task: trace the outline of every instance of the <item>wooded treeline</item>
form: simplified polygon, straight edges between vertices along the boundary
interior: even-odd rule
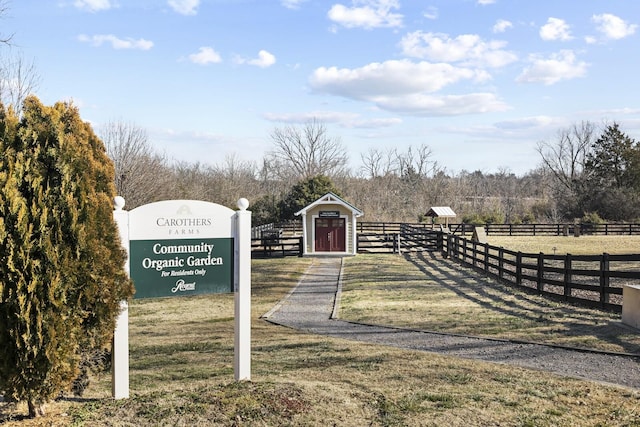
[[[249,198],[256,225],[292,219],[298,202],[311,201],[328,191],[334,191],[365,212],[365,221],[419,222],[431,206],[450,206],[458,215],[457,221],[477,223],[565,222],[580,219],[586,222],[609,221],[636,221],[640,216],[640,146],[623,132],[617,122],[599,127],[589,121],[559,131],[554,139],[538,142],[537,149],[540,157],[533,162],[531,171],[519,177],[505,168],[492,173],[465,170],[453,173],[433,160],[433,153],[427,144],[402,150],[391,148],[384,150],[372,149],[360,155],[360,166],[356,169],[349,168],[346,150],[338,137],[331,136],[323,122],[312,120],[303,125],[278,127],[270,135],[273,146],[260,163],[245,161],[234,155],[219,159],[215,164],[176,162],[156,150],[145,131],[134,124],[118,121],[109,123],[98,130],[116,167],[116,187],[126,200],[128,209],[150,202],[167,199],[197,199],[215,202],[233,208],[240,197]]]

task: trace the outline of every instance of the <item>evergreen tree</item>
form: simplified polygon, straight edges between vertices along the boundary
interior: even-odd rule
[[[87,123],[81,120],[77,109],[68,103],[58,103],[51,107],[43,106],[36,97],[29,97],[24,103],[21,120],[8,108],[0,108],[0,346],[4,354],[0,361],[0,388],[8,398],[28,401],[30,416],[42,415],[46,402],[68,387],[77,374],[82,355],[92,349],[103,347],[110,342],[120,309],[119,302],[132,296],[133,287],[124,270],[125,254],[120,245],[117,228],[113,220],[112,201],[115,194],[113,165],[106,154],[104,146]]]
[[[614,123],[606,128],[601,136],[595,142],[585,164],[585,170],[588,180],[578,189],[581,196],[581,207],[583,212],[597,212],[600,216],[609,220],[636,220],[640,214],[640,144],[621,131],[618,124]]]
[[[295,213],[306,206],[329,192],[333,193],[340,196],[339,191],[328,176],[318,175],[311,178],[303,180],[297,183],[288,194],[280,203],[279,211],[281,216],[280,220],[289,220],[294,219]]]
[[[587,157],[585,168],[588,172],[590,184],[608,188],[631,188],[640,189],[640,172],[638,168],[640,164],[640,145],[634,140],[620,130],[617,122],[607,127],[604,132],[594,144],[591,152]]]

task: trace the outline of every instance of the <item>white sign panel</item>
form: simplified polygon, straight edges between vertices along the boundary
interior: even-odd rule
[[[190,200],[171,200],[152,203],[134,209],[129,212],[130,233],[129,240],[172,239],[212,238],[229,237],[233,235],[233,218],[235,214],[233,210],[217,204],[202,201]]]

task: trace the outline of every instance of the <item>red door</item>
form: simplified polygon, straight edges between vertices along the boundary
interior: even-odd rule
[[[346,235],[345,218],[318,218],[315,222],[315,252],[346,252]]]

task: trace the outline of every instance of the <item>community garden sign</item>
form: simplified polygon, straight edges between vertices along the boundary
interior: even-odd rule
[[[124,202],[123,198],[116,198],[115,220],[118,224],[123,245],[128,250],[129,258],[127,267],[136,289],[135,298],[168,297],[235,292],[235,351],[234,370],[236,380],[250,380],[250,276],[251,214],[247,210],[248,202],[245,198],[238,201],[238,211],[213,203],[194,200],[172,200],[153,203],[138,207],[128,212],[123,210]],[[123,301],[123,310],[116,326],[113,354],[113,394],[115,398],[128,397],[128,305]]]

